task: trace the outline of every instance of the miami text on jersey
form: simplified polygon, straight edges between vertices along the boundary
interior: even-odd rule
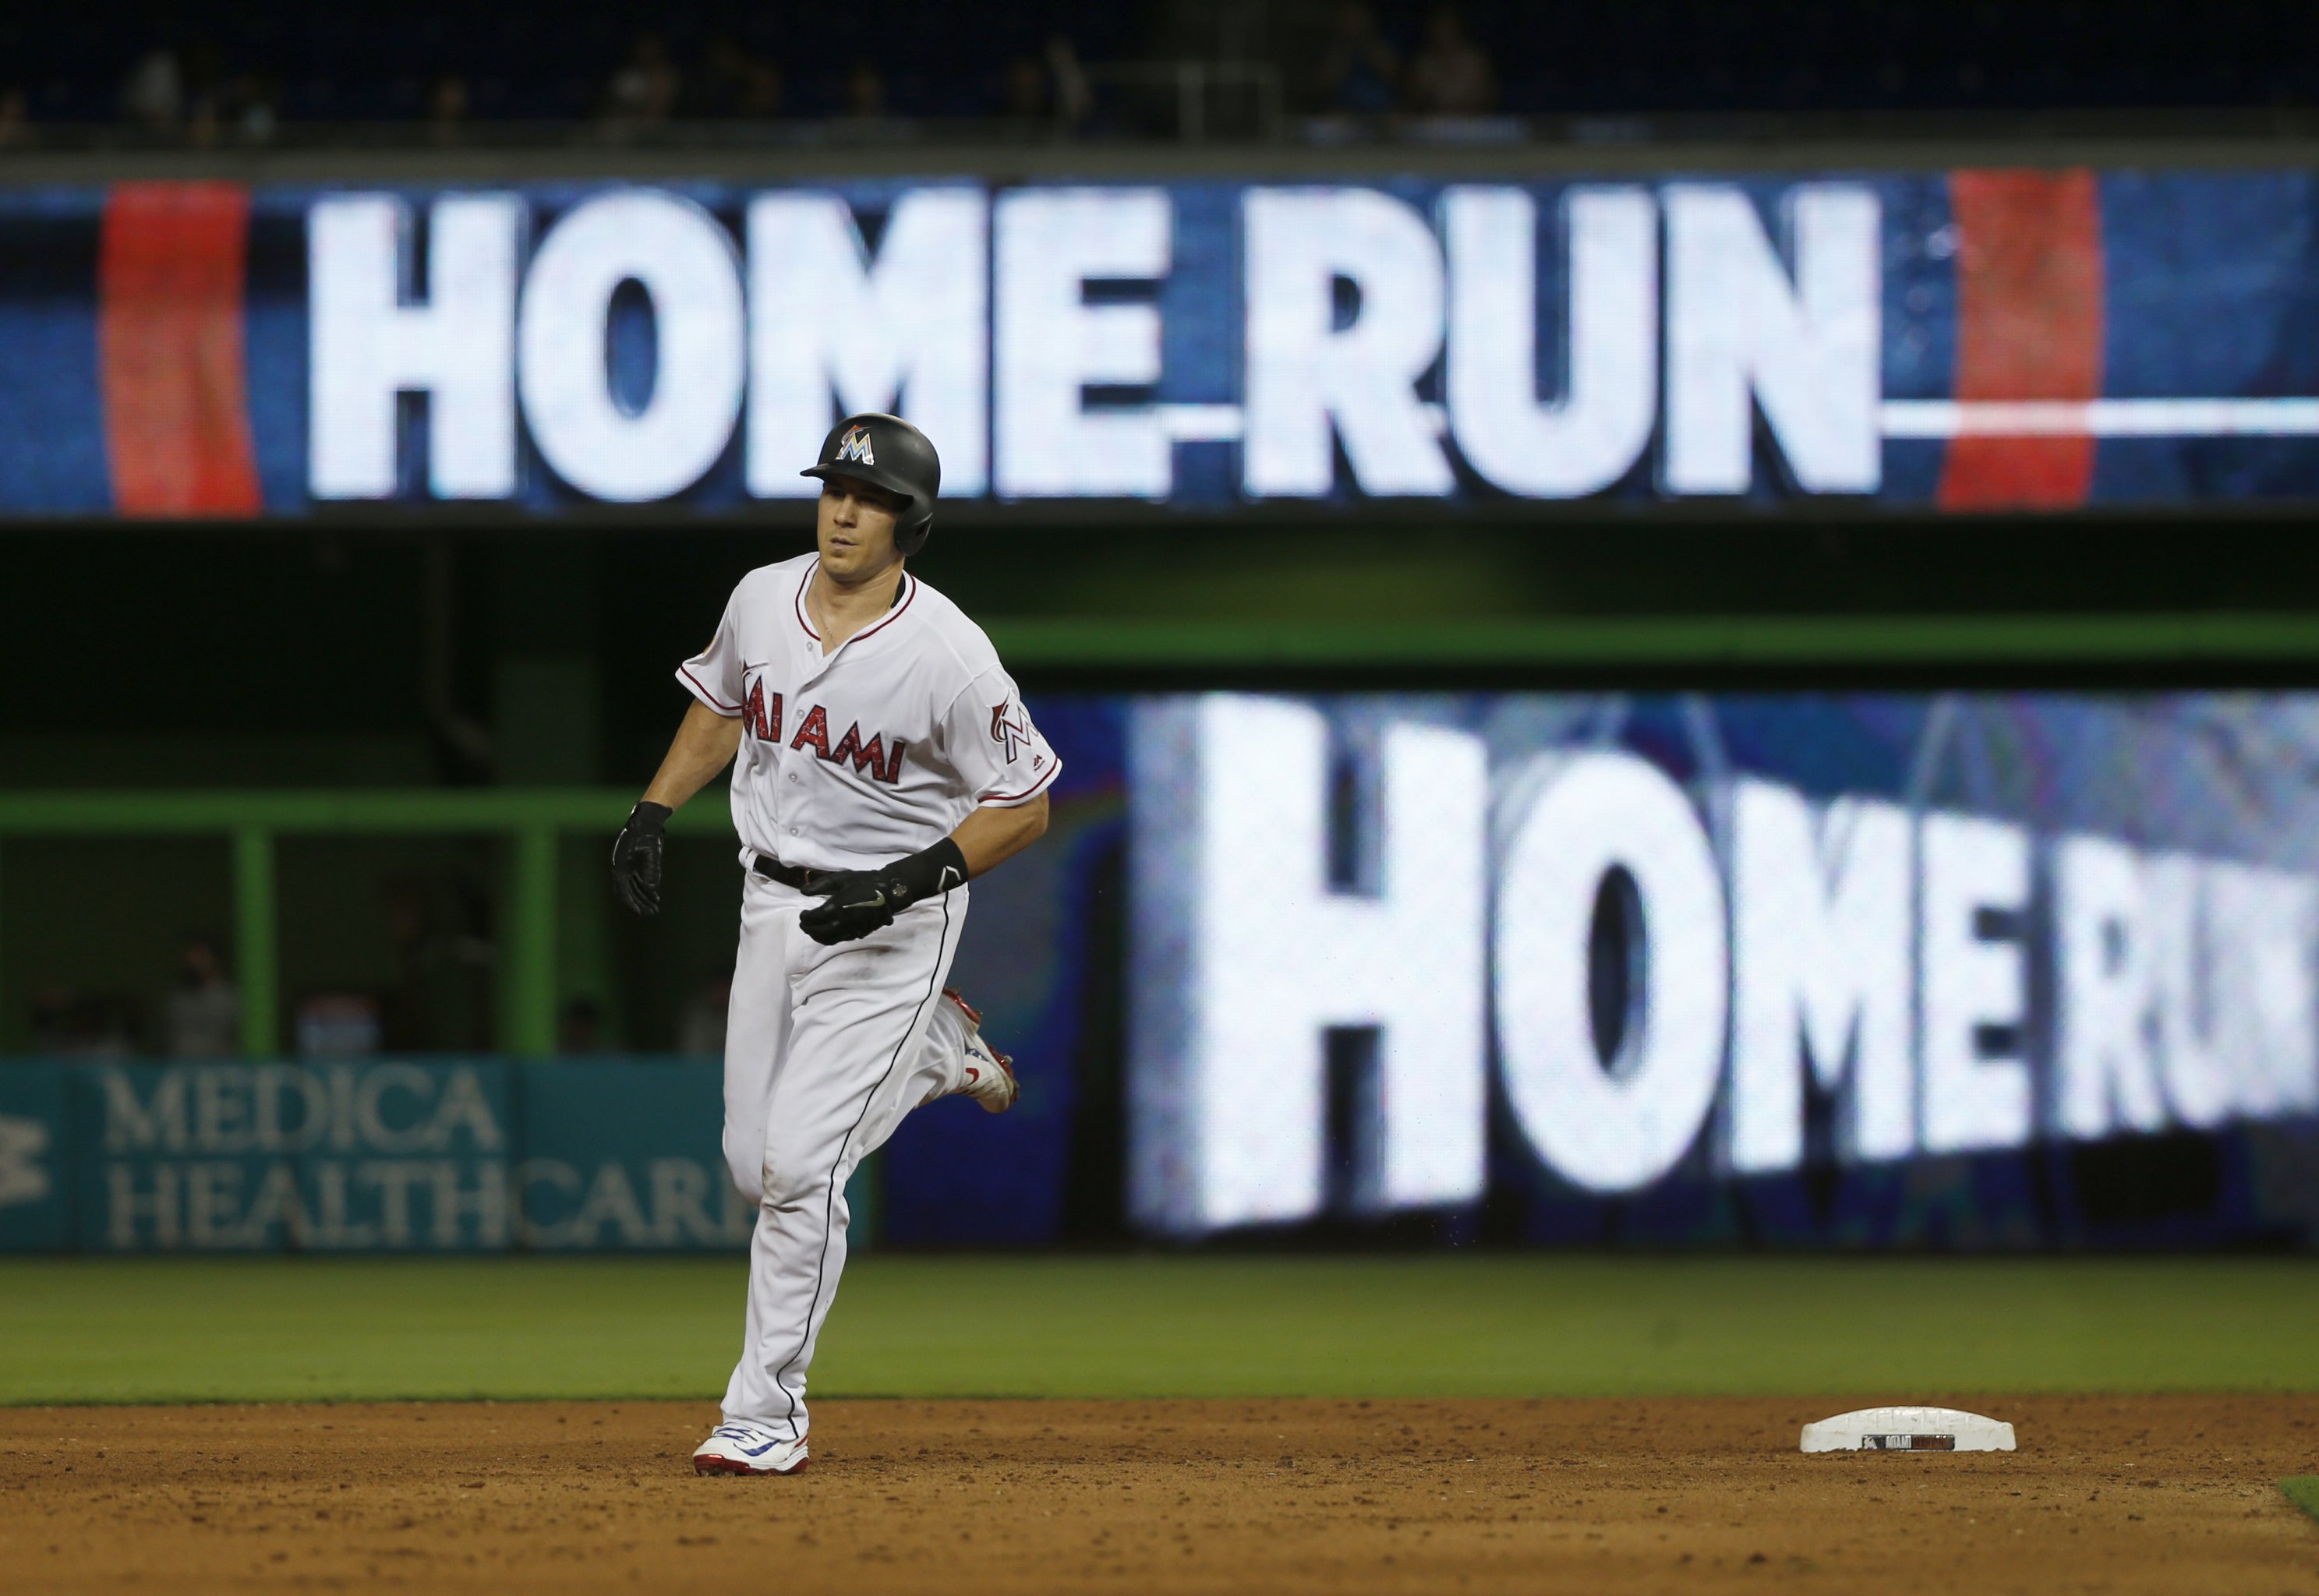
[[[808,707],[788,745],[793,751],[811,750],[821,760],[840,765],[850,762],[855,770],[889,785],[898,782],[907,743],[898,739],[889,746],[882,734],[872,734],[866,743],[861,739],[858,723],[851,724],[834,746],[830,741],[827,712],[818,705]],[[784,710],[781,692],[765,693],[762,681],[752,681],[744,707],[744,720],[750,735],[769,745],[780,743],[783,733]]]

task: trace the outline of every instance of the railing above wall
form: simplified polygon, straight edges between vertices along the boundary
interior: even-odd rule
[[[507,1052],[542,1058],[555,1051],[558,935],[557,843],[567,831],[612,836],[634,799],[624,789],[492,789],[146,792],[76,791],[0,794],[0,912],[5,912],[5,845],[28,837],[218,836],[230,840],[233,852],[234,935],[244,1052],[256,1059],[279,1055],[280,961],[275,842],[281,835],[487,835],[511,843],[505,959],[500,969],[501,1033]],[[725,789],[714,784],[672,819],[670,827],[680,835],[731,835],[731,820]]]
[[[499,189],[528,182],[699,181],[827,184],[855,177],[970,176],[996,184],[1191,180],[1376,181],[1381,173],[1516,182],[1728,172],[1927,171],[1981,167],[2193,169],[2293,168],[2311,165],[2319,148],[2319,117],[2307,113],[2185,118],[2143,113],[2106,119],[1946,117],[1917,121],[1773,119],[1735,127],[1726,119],[1650,119],[1550,126],[1496,117],[1443,128],[1426,119],[1388,125],[1313,118],[1270,141],[1226,139],[1211,130],[1196,140],[1054,140],[968,122],[856,135],[809,122],[799,132],[759,125],[721,140],[699,124],[673,123],[664,135],[609,141],[591,124],[515,123],[470,141],[439,142],[408,125],[321,130],[263,144],[202,147],[82,137],[58,129],[0,149],[0,184],[12,187],[157,180],[356,185],[423,182]]]

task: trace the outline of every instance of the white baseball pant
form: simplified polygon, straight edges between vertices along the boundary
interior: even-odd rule
[[[960,1087],[966,1065],[964,1016],[941,995],[969,904],[965,887],[905,910],[889,927],[858,941],[824,947],[799,930],[798,915],[819,899],[747,873],[726,1035],[723,1147],[734,1181],[760,1208],[751,1243],[744,1344],[722,1402],[725,1419],[754,1420],[801,1439],[810,1423],[804,1395],[808,1367],[846,1258],[846,1182],[862,1159],[886,1142],[908,1110]]]

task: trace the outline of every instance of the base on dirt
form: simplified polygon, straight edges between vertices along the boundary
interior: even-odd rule
[[[715,1400],[0,1409],[0,1589],[62,1596],[402,1591],[439,1596],[690,1596],[778,1579],[781,1596],[1530,1596],[1548,1589],[1602,1596],[1758,1596],[1863,1591],[1884,1596],[2101,1589],[2111,1596],[2311,1596],[2314,1528],[2275,1483],[2311,1468],[2319,1394],[2269,1391],[2235,1395],[1989,1396],[2037,1446],[1929,1463],[1800,1454],[1778,1442],[1845,1398],[1344,1399],[817,1401],[812,1471],[786,1485],[712,1487],[685,1466]]]
[[[1917,1452],[2014,1451],[2016,1441],[2013,1425],[1962,1411],[1937,1407],[1906,1405],[1858,1410],[1803,1426],[1800,1449],[1807,1453],[1842,1451],[1913,1451]]]

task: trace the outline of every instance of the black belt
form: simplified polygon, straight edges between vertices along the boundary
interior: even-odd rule
[[[755,874],[769,880],[803,891],[809,872],[802,868],[784,864],[770,856],[755,854],[749,868]]]

